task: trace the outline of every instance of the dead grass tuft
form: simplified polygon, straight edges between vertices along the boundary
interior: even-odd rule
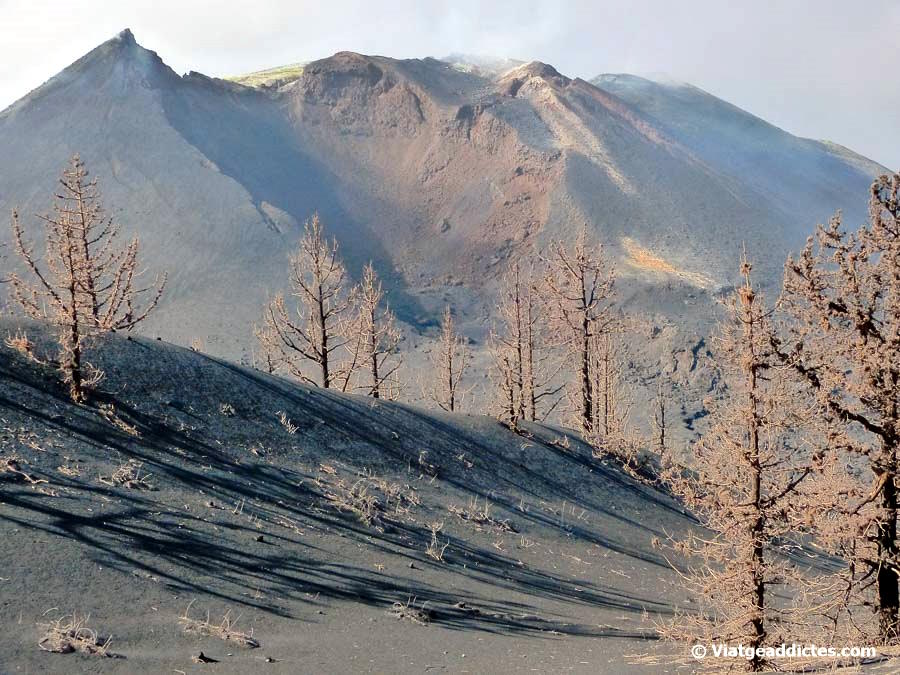
[[[290,419],[285,411],[279,411],[275,414],[278,416],[279,422],[281,425],[289,435],[295,435],[300,426],[294,424]]]
[[[188,605],[184,613],[178,620],[185,632],[203,636],[211,636],[249,648],[256,648],[260,646],[259,642],[253,637],[252,632],[248,633],[237,630],[236,625],[241,616],[231,619],[231,610],[227,611],[220,622],[216,624],[211,622],[209,612],[204,620],[195,619],[189,615],[193,600]]]
[[[89,615],[80,616],[76,613],[65,615],[45,623],[39,623],[38,627],[42,629],[45,633],[37,644],[42,650],[55,653],[70,653],[79,652],[84,654],[105,657],[114,656],[108,650],[111,641],[111,637],[102,640],[95,631],[87,626]],[[55,610],[48,610],[45,614]]]
[[[120,466],[108,477],[103,475],[99,477],[100,482],[115,487],[123,487],[131,489],[144,490],[153,490],[154,486],[148,481],[152,474],[142,473],[143,462],[132,459]]]

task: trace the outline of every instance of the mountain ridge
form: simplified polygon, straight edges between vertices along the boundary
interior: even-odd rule
[[[182,344],[200,335],[224,355],[250,357],[252,326],[267,295],[284,288],[288,251],[297,243],[303,221],[317,210],[340,243],[352,273],[371,259],[386,282],[394,308],[415,331],[427,330],[446,301],[457,306],[463,327],[473,336],[484,335],[497,277],[507,262],[542,250],[551,238],[571,239],[584,223],[621,269],[623,301],[642,311],[667,312],[691,295],[729,285],[741,243],[772,256],[759,264],[762,278],[774,286],[786,252],[800,245],[813,225],[841,206],[854,218],[864,217],[865,193],[877,165],[849,151],[794,137],[695,87],[685,91],[634,77],[570,78],[542,62],[508,62],[512,67],[497,73],[431,58],[402,60],[343,52],[305,64],[300,74],[278,86],[254,87],[194,72],[178,75],[126,28],[0,113],[0,208],[30,214],[45,211],[56,177],[70,154],[81,152],[127,231],[140,234],[148,266],[172,271],[169,293],[151,329]],[[220,289],[230,284],[238,288],[225,302]]]

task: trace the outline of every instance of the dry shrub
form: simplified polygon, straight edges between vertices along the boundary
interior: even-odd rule
[[[639,439],[627,434],[615,434],[596,442],[592,449],[592,454],[595,459],[612,458],[632,477],[639,480],[643,480],[655,476],[658,472],[654,471],[653,455],[643,447]]]
[[[87,390],[93,390],[97,388],[100,383],[106,378],[105,371],[90,363],[84,362],[84,369],[82,385],[83,384]],[[137,435],[135,431],[134,435]]]
[[[485,526],[504,532],[517,532],[516,528],[512,525],[508,519],[499,520],[491,515],[491,504],[486,498],[481,506],[477,496],[470,499],[466,507],[461,507],[453,505],[449,506],[448,510],[462,520],[473,523],[480,530]]]
[[[65,615],[45,623],[39,623],[38,627],[44,630],[44,634],[38,643],[39,647],[45,651],[64,654],[77,652],[104,657],[114,656],[108,650],[111,641],[111,637],[102,640],[95,631],[87,626],[90,615],[79,616],[76,612],[70,615]]]
[[[386,510],[391,509],[396,515],[403,515],[409,513],[414,507],[418,507],[421,503],[418,495],[412,486],[408,485],[402,485],[398,483],[392,483],[380,477],[369,477],[369,483],[383,493],[385,500],[385,504]]]
[[[104,419],[117,428],[127,434],[136,437],[140,435],[136,427],[119,417],[113,404],[101,404],[99,407],[99,413]],[[95,381],[91,380],[91,386],[95,386],[100,380]]]
[[[379,501],[378,496],[371,491],[365,480],[360,480],[347,489],[342,479],[336,483],[334,492],[326,492],[325,497],[339,510],[353,512],[365,525],[372,525],[379,520],[383,507]]]
[[[241,616],[232,619],[230,610],[225,613],[221,621],[217,624],[211,623],[209,612],[204,620],[196,619],[190,616],[190,611],[193,600],[188,605],[184,613],[178,620],[184,631],[198,635],[215,637],[248,648],[256,648],[260,646],[259,642],[253,637],[252,632],[248,633],[237,630],[235,627]]]
[[[383,478],[369,475],[361,478],[349,485],[342,478],[330,483],[321,474],[317,480],[317,485],[330,487],[322,493],[338,510],[352,512],[366,525],[375,525],[380,527],[383,519],[389,515],[398,518],[408,514],[421,503],[414,489],[408,484],[393,483]],[[337,471],[333,466],[321,464],[319,469],[329,475],[336,475]]]
[[[426,625],[432,621],[433,613],[425,607],[425,603],[420,607],[415,607],[415,598],[409,598],[405,603],[398,601],[393,603],[391,609],[387,612],[396,618],[410,621],[422,625]]]
[[[556,447],[560,448],[564,450],[569,450],[571,447],[571,443],[569,437],[566,435],[564,435],[560,438],[555,438],[550,441],[550,445]]]
[[[439,562],[443,562],[444,558],[444,554],[449,545],[449,542],[443,542],[442,544],[436,535],[443,530],[444,522],[434,522],[429,525],[429,530],[431,534],[431,540],[425,551],[428,556]]]
[[[4,342],[6,346],[15,351],[30,361],[40,364],[45,362],[38,358],[35,352],[35,343],[30,340],[24,331],[18,330],[14,334],[10,332]]]
[[[0,459],[0,475],[9,473],[13,480],[18,480],[27,483],[33,487],[42,484],[48,484],[48,480],[36,478],[22,469],[21,465],[24,460],[14,454],[12,454]]]
[[[142,473],[143,462],[131,459],[117,468],[109,477],[101,475],[99,478],[100,482],[115,487],[123,487],[131,489],[146,490],[153,490],[154,486],[148,482],[152,474]]]
[[[438,475],[438,467],[432,463],[428,461],[428,451],[422,450],[419,454],[417,462],[420,470],[427,476],[432,479],[436,478]]]
[[[72,478],[77,477],[81,475],[80,469],[75,465],[66,463],[57,467],[57,471],[66,476]]]
[[[324,473],[331,475],[337,475],[337,469],[333,466],[328,464],[320,463],[319,470]]]

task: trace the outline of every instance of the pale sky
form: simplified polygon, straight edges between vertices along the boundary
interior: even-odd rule
[[[94,47],[129,26],[140,44],[157,52],[178,73],[194,70],[213,76],[235,74],[293,62],[313,60],[344,50],[406,58],[464,53],[546,61],[566,75],[588,79],[603,72],[662,73],[696,85],[795,134],[839,142],[895,170],[900,168],[900,0],[815,0],[724,0],[536,1],[354,1],[258,0],[246,3],[199,0],[83,0],[78,1],[0,0],[0,110]]]

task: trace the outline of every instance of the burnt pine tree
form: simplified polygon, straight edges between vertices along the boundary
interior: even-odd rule
[[[370,262],[364,267],[361,281],[353,291],[351,303],[353,307],[350,318],[342,330],[348,340],[347,344],[349,355],[348,364],[345,368],[344,379],[346,383],[356,374],[358,381],[356,387],[374,398],[396,398],[400,387],[396,375],[403,362],[399,347],[402,336],[393,313],[384,301],[384,290],[373,266]]]
[[[50,320],[56,326],[60,350],[59,365],[73,401],[82,402],[87,397],[87,385],[98,382],[99,372],[87,377],[84,353],[86,340],[97,333],[116,330],[130,330],[146,318],[157,305],[165,285],[165,274],[149,286],[140,286],[138,261],[139,243],[136,237],[123,246],[119,245],[120,225],[104,211],[96,178],[90,178],[83,162],[76,154],[62,174],[52,214],[40,216],[46,232],[44,264],[40,263],[30,244],[26,242],[24,228],[16,211],[12,216],[12,228],[15,248],[32,278],[29,283],[14,273],[10,278],[15,299],[30,317]]]
[[[462,382],[471,360],[471,355],[465,338],[456,332],[451,310],[448,304],[444,309],[441,320],[441,330],[437,343],[431,351],[430,360],[433,371],[425,395],[441,409],[452,412],[458,409],[465,391],[462,386]]]
[[[591,363],[593,398],[593,406],[592,421],[593,435],[598,441],[602,438],[608,449],[612,449],[625,440],[628,419],[632,405],[632,400],[625,383],[620,334],[621,326],[616,326],[594,336],[591,341]]]
[[[675,546],[687,559],[687,571],[682,573],[685,586],[698,600],[699,611],[679,614],[665,632],[668,636],[692,641],[743,644],[755,651],[745,664],[751,672],[765,669],[765,659],[755,650],[783,642],[785,628],[792,609],[775,601],[771,588],[795,576],[782,549],[794,523],[791,515],[801,482],[811,474],[803,450],[791,444],[791,433],[799,420],[794,411],[795,388],[772,348],[773,329],[769,311],[751,283],[749,263],[741,262],[743,282],[726,306],[728,314],[715,341],[729,391],[725,399],[716,403],[711,412],[709,429],[695,446],[691,472],[675,473],[669,480],[707,531],[693,532]]]
[[[877,639],[884,643],[900,643],[900,549],[897,530],[900,435],[900,198],[900,175],[880,177],[872,186],[869,203],[870,221],[851,234],[843,229],[840,212],[825,225],[819,225],[801,253],[786,260],[783,301],[787,317],[785,336],[773,342],[782,358],[811,388],[820,407],[823,438],[829,451],[846,453],[849,462],[832,458],[825,463],[866,466],[869,485],[845,486],[839,498],[819,500],[830,504],[830,512],[818,521],[838,523],[823,541],[847,559],[850,576],[847,587],[842,593],[846,610],[853,602],[874,607],[877,620]],[[846,483],[845,476],[834,473],[837,483]]]
[[[327,239],[320,219],[317,213],[304,224],[304,234],[296,252],[290,256],[289,278],[290,294],[294,301],[293,306],[289,308],[282,293],[277,295],[265,307],[263,323],[254,330],[263,352],[263,360],[272,371],[282,370],[302,381],[328,388],[342,380],[347,383],[345,369],[336,362],[336,352],[344,348],[347,341],[341,329],[350,306],[345,286],[346,270],[340,258],[337,241]]]
[[[590,437],[595,431],[596,393],[595,368],[599,338],[610,331],[615,320],[612,309],[615,273],[605,261],[601,245],[593,245],[588,242],[587,228],[582,227],[571,250],[559,241],[552,241],[544,258],[548,268],[546,283],[549,293],[554,327],[558,341],[569,358],[573,359],[578,370],[577,379],[580,384],[580,394],[572,397],[580,430]]]
[[[542,289],[535,273],[533,263],[515,261],[509,266],[504,276],[496,310],[498,324],[492,329],[489,339],[489,346],[492,357],[490,373],[495,389],[496,406],[500,417],[514,428],[519,420],[535,421],[543,418],[555,408],[558,402],[551,399],[562,390],[562,385],[552,385],[559,368],[551,366],[549,350],[546,343],[545,308],[539,298]],[[547,398],[551,398],[549,405],[542,402]]]

